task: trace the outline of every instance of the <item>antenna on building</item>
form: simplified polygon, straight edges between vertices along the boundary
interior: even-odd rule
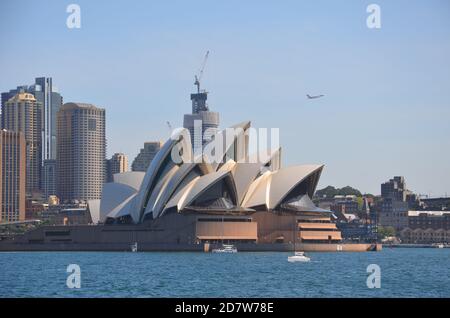
[[[209,54],[209,50],[207,51],[202,64],[199,70],[197,75],[195,75],[195,80],[194,85],[198,86],[197,87],[197,93],[200,93],[200,82],[203,75],[203,74],[206,64]]]

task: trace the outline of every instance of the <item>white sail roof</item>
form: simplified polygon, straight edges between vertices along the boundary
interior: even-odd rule
[[[134,223],[142,222],[149,217],[155,219],[174,209],[178,212],[195,208],[192,204],[199,204],[197,208],[203,211],[218,209],[238,211],[251,212],[256,209],[272,211],[277,209],[284,204],[290,204],[299,198],[300,208],[313,209],[309,200],[315,189],[324,165],[304,165],[281,168],[281,148],[265,152],[266,156],[248,156],[248,136],[244,136],[251,125],[249,121],[233,126],[241,131],[236,135],[218,151],[218,156],[229,159],[223,163],[212,163],[193,159],[189,133],[185,129],[177,132],[165,143],[152,161],[146,173],[128,172],[114,175],[114,183],[104,184],[100,206],[100,217],[103,221],[107,218],[120,218],[129,215]],[[174,161],[174,152],[180,154],[181,161]],[[226,132],[222,131],[217,138],[225,138]]]

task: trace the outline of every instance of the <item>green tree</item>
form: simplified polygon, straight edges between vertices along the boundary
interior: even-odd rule
[[[338,194],[341,195],[351,195],[362,196],[361,192],[358,190],[349,186],[346,186],[338,190]]]
[[[320,197],[321,198],[325,197],[328,198],[333,198],[337,193],[336,188],[335,188],[332,186],[328,186],[323,189],[319,190],[316,191],[316,196]]]
[[[394,228],[391,226],[385,227],[379,226],[378,229],[378,235],[380,239],[384,239],[383,238],[396,236],[396,232]]]
[[[355,195],[359,197],[363,196],[362,195],[360,191],[350,186],[346,186],[342,188],[336,188],[332,186],[328,186],[324,188],[316,191],[316,196],[322,198],[324,197],[328,198],[332,198],[336,195]]]

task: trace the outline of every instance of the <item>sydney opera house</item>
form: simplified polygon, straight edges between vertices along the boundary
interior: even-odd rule
[[[181,130],[173,134],[158,153],[145,174],[140,172],[128,172],[114,175],[114,183],[104,184],[100,206],[100,221],[107,225],[130,224],[160,224],[165,230],[172,229],[171,237],[177,242],[192,242],[199,243],[225,241],[229,242],[270,243],[293,241],[300,227],[299,241],[318,242],[338,242],[341,238],[339,232],[330,220],[331,212],[317,208],[311,200],[324,165],[303,165],[281,168],[281,149],[249,155],[249,134],[250,122],[245,122],[215,134],[214,159],[204,151],[198,157],[193,152],[189,132]],[[173,154],[178,154],[177,158],[173,159]]]
[[[215,134],[213,139],[198,151],[193,149],[189,132],[185,129],[177,130],[163,146],[152,161],[146,172],[127,172],[114,175],[114,182],[104,184],[101,200],[88,202],[94,225],[41,226],[10,242],[2,242],[0,250],[129,250],[130,244],[139,244],[139,250],[207,250],[220,243],[233,243],[242,251],[255,251],[264,250],[285,251],[300,248],[306,251],[367,250],[373,247],[366,244],[348,245],[342,244],[340,231],[336,228],[331,211],[320,209],[311,201],[324,165],[304,165],[281,167],[281,148],[249,154],[250,122],[244,122]]]
[[[172,215],[183,216],[190,214],[205,216],[211,215],[227,217],[234,217],[234,223],[248,223],[248,217],[258,212],[276,215],[285,212],[308,212],[321,214],[330,212],[316,208],[311,200],[324,165],[303,165],[281,168],[281,149],[269,150],[248,156],[248,147],[250,122],[245,122],[218,133],[215,139],[223,139],[213,146],[214,155],[208,156],[205,150],[198,156],[194,155],[191,145],[189,132],[181,130],[173,134],[158,153],[145,174],[141,172],[127,172],[114,175],[114,182],[105,184],[100,205],[100,220],[107,224],[138,224]],[[244,218],[242,222],[238,221],[240,217]]]

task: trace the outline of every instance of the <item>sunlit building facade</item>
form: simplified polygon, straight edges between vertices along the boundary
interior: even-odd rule
[[[105,164],[106,149],[105,126],[105,110],[97,107],[91,104],[77,103],[67,103],[63,105],[58,113],[57,130],[58,137],[57,150],[57,188],[58,196],[62,201],[99,199],[101,196],[102,187],[105,181],[105,175],[106,171]]]
[[[4,130],[0,130],[0,213],[0,223],[7,222],[23,221],[25,218],[25,184],[26,172],[25,168],[26,164],[26,143],[23,133]]]

